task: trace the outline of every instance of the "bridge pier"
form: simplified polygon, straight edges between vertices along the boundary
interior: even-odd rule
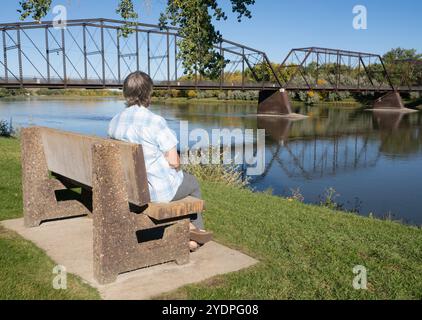
[[[288,118],[292,118],[296,119],[301,118],[306,118],[307,116],[302,115],[294,113],[292,109],[288,93],[284,88],[277,90],[262,90],[259,92],[258,113],[259,116],[278,116]]]
[[[416,110],[409,109],[405,107],[402,99],[399,92],[398,91],[394,91],[386,94],[376,100],[373,105],[373,110],[375,111],[379,111],[398,112],[405,113],[416,112]]]
[[[292,110],[288,94],[284,89],[281,89],[276,91],[272,90],[261,90],[259,93],[258,114],[275,115],[287,115],[292,114]]]

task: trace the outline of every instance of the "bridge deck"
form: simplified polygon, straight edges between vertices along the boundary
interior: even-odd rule
[[[123,83],[108,80],[105,84],[100,81],[91,81],[69,80],[65,83],[60,81],[54,81],[48,82],[31,79],[26,80],[22,83],[18,81],[5,81],[0,79],[0,87],[12,89],[25,88],[40,88],[63,89],[69,88],[88,89],[122,89]],[[155,82],[155,88],[161,90],[169,89],[186,90],[233,90],[248,91],[271,90],[280,90],[278,83],[250,84],[224,83],[202,82],[195,83],[191,82],[170,82],[162,81],[160,82]],[[382,86],[375,88],[360,88],[356,86],[317,86],[310,88],[306,86],[300,86],[290,85],[284,88],[289,91],[303,91],[330,92],[342,92],[346,91],[351,92],[390,92],[394,90],[388,86]],[[422,86],[413,87],[403,86],[395,88],[401,92],[422,92]]]

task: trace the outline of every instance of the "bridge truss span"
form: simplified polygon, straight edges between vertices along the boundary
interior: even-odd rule
[[[325,48],[314,47],[304,48],[292,49],[282,63],[279,69],[279,73],[282,79],[284,88],[290,90],[300,88],[305,90],[322,91],[352,91],[360,92],[364,91],[375,92],[387,92],[396,90],[391,80],[381,56],[376,54],[367,53]]]
[[[37,23],[33,22],[21,23],[0,24],[2,40],[0,59],[0,86],[11,88],[24,87],[75,88],[120,88],[125,77],[133,71],[142,70],[148,73],[154,81],[157,88],[180,89],[258,90],[279,88],[281,84],[267,56],[264,52],[224,39],[215,46],[227,64],[218,79],[205,79],[199,75],[185,76],[182,62],[179,58],[179,42],[181,38],[177,28],[140,23],[130,26],[131,32],[128,37],[121,36],[122,27],[126,26],[124,21],[105,19],[80,19],[78,20],[69,20],[64,27],[55,27],[52,21]],[[259,77],[256,73],[257,66],[265,65],[267,72],[273,73],[270,77]],[[271,78],[273,81],[265,81],[266,78]]]

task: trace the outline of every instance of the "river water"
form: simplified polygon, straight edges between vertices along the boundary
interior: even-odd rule
[[[265,173],[251,178],[251,186],[258,191],[272,190],[275,195],[292,196],[292,190],[299,190],[307,203],[319,203],[328,188],[335,188],[335,202],[341,204],[345,209],[357,211],[361,214],[393,218],[408,223],[422,225],[422,112],[407,115],[375,113],[357,109],[334,107],[300,107],[296,111],[309,116],[309,118],[297,121],[275,118],[256,117],[256,106],[252,104],[206,104],[200,105],[177,104],[165,105],[153,105],[150,109],[166,118],[173,130],[179,135],[180,121],[188,121],[190,130],[200,128],[210,132],[214,129],[224,128],[231,129],[265,129],[266,134],[265,161]],[[0,101],[0,119],[12,120],[15,127],[34,125],[40,125],[88,134],[106,136],[108,123],[114,115],[124,109],[124,102],[113,99],[88,100],[29,99],[25,100]]]

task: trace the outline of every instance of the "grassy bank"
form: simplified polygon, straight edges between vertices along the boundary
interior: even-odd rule
[[[232,247],[238,248],[259,259],[262,263],[250,270],[215,279],[207,284],[191,286],[170,294],[167,298],[210,299],[228,299],[232,298],[247,299],[399,299],[407,298],[422,299],[422,230],[394,223],[355,216],[272,196],[210,184],[203,184],[203,192],[208,201],[206,219],[208,228],[215,231],[218,240]],[[368,291],[355,291],[352,284],[354,276],[352,270],[355,265],[364,265],[368,270]]]
[[[165,296],[164,298],[210,299],[405,299],[422,299],[422,230],[392,222],[378,220],[337,212],[321,207],[306,205],[301,203],[264,194],[255,194],[249,191],[225,186],[220,183],[203,182],[202,186],[207,205],[206,219],[207,227],[215,232],[218,241],[249,254],[260,260],[260,264],[248,270],[215,278],[205,283],[186,287]],[[51,288],[51,273],[53,262],[32,244],[8,231],[0,230],[0,298],[97,298],[98,294],[75,277],[71,277],[71,290],[59,293]],[[20,184],[19,141],[0,138],[0,220],[20,217],[22,213]],[[355,291],[352,286],[354,275],[352,270],[355,265],[364,265],[368,270],[368,291]]]

